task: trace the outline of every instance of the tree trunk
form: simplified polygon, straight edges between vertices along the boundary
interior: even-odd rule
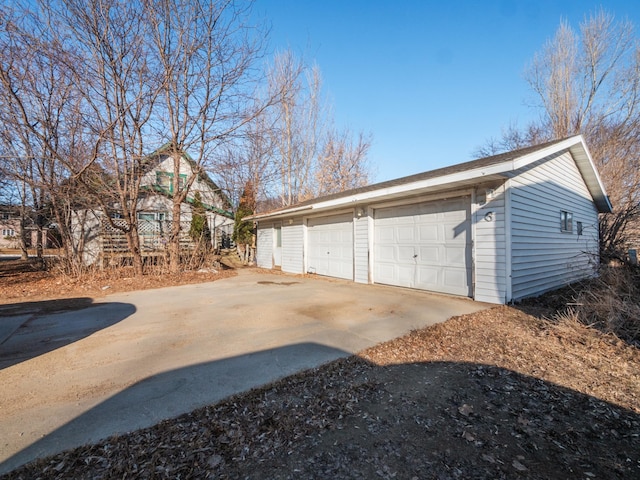
[[[21,215],[20,222],[20,239],[21,259],[26,261],[28,258],[27,235],[26,227],[26,223],[23,215]]]
[[[142,276],[144,272],[143,271],[143,264],[142,257],[140,249],[140,243],[137,229],[130,229],[126,234],[129,249],[132,255],[132,263],[134,268],[134,272],[136,276]]]
[[[169,271],[172,273],[178,273],[180,270],[180,237],[181,225],[180,221],[181,213],[181,204],[174,201],[172,212],[172,216],[171,229],[169,237],[167,253],[168,253],[168,257]]]

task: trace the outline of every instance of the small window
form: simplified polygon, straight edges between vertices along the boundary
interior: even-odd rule
[[[137,214],[138,220],[149,221],[154,221],[155,219],[155,214],[153,213],[146,213],[138,212]]]
[[[174,192],[176,186],[173,181],[174,177],[174,174],[170,172],[156,171],[156,185],[165,192],[172,193]],[[187,181],[187,174],[180,174],[178,180],[178,189],[182,190],[186,187]]]
[[[8,212],[4,212],[0,215],[2,215],[2,219],[5,220],[9,220],[10,218],[10,214]]]
[[[172,182],[173,174],[166,172],[162,172],[158,171],[160,172],[156,172],[156,183],[160,188],[166,192],[172,192]]]
[[[571,212],[563,211],[561,211],[560,219],[561,221],[561,232],[570,233],[572,233],[573,229],[573,216]]]
[[[11,237],[15,236],[15,231],[12,229],[3,229],[2,232],[3,236],[7,237]]]
[[[577,235],[579,236],[583,235],[583,223],[579,221],[577,221],[576,224]]]

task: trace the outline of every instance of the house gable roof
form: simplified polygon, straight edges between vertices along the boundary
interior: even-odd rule
[[[612,209],[601,180],[582,136],[578,135],[479,159],[375,184],[339,193],[308,200],[295,205],[251,217],[256,220],[267,217],[280,216],[313,210],[318,210],[356,203],[397,197],[415,191],[426,191],[448,185],[453,187],[476,184],[480,181],[507,178],[510,173],[552,155],[568,150],[572,155],[599,212],[608,214]]]
[[[172,144],[171,143],[167,143],[145,157],[143,170],[146,172],[151,170],[167,158],[170,157],[173,152],[171,148]],[[198,174],[201,180],[205,182],[222,200],[224,209],[216,209],[226,215],[231,215],[232,205],[227,195],[222,190],[209,176],[201,167]],[[193,171],[197,170],[198,166],[195,160],[186,152],[181,152],[182,157],[190,166]]]

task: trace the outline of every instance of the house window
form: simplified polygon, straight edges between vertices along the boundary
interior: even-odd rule
[[[573,216],[571,212],[563,211],[562,210],[560,215],[561,227],[561,232],[572,233],[573,229]]]
[[[164,221],[166,218],[166,212],[138,212],[137,215],[138,220],[149,221]]]
[[[12,229],[3,229],[2,231],[2,235],[5,237],[11,237],[15,236],[15,231]]]
[[[8,212],[4,212],[0,215],[2,215],[2,220],[9,220],[10,218],[10,214]]]
[[[173,174],[166,172],[156,172],[156,183],[158,187],[167,192],[172,192],[172,180]]]
[[[154,221],[155,219],[155,214],[153,213],[146,213],[138,212],[137,214],[138,220],[149,221]]]
[[[174,174],[170,172],[166,172],[156,171],[156,185],[162,190],[169,193],[174,193],[174,181],[173,183]],[[185,174],[180,174],[178,180],[178,186],[180,190],[184,189],[186,185],[187,175]]]
[[[583,223],[579,221],[575,223],[577,224],[576,225],[577,235],[581,236],[582,234],[583,236]]]

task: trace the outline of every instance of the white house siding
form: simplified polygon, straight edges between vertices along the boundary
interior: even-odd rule
[[[570,154],[566,152],[538,162],[532,168],[514,176],[511,181],[511,209],[512,275],[512,299],[516,300],[545,292],[592,274],[598,250],[598,215],[588,190]],[[572,212],[573,216],[573,230],[570,234],[560,231],[560,211]],[[581,236],[577,236],[577,222],[582,222],[584,230]]]
[[[355,217],[354,230],[354,280],[358,283],[369,283],[369,226],[370,218],[366,213],[366,209],[364,209],[364,215],[360,217]]]
[[[273,266],[273,225],[270,223],[265,225],[261,224],[258,225],[256,243],[256,262],[258,267],[271,269]]]
[[[505,226],[506,222],[505,199],[505,184],[489,184],[476,188],[476,192],[473,219],[475,271],[474,281],[475,285],[474,300],[492,303],[505,303],[507,282],[506,271],[506,245]]]
[[[92,265],[99,261],[101,255],[102,247],[100,235],[101,217],[101,213],[91,210],[80,210],[72,212],[71,219],[71,226],[73,241],[73,248],[78,250],[85,265]]]
[[[304,273],[304,232],[302,219],[296,219],[291,222],[284,221],[282,227],[282,263],[281,268],[283,272],[294,273]]]

